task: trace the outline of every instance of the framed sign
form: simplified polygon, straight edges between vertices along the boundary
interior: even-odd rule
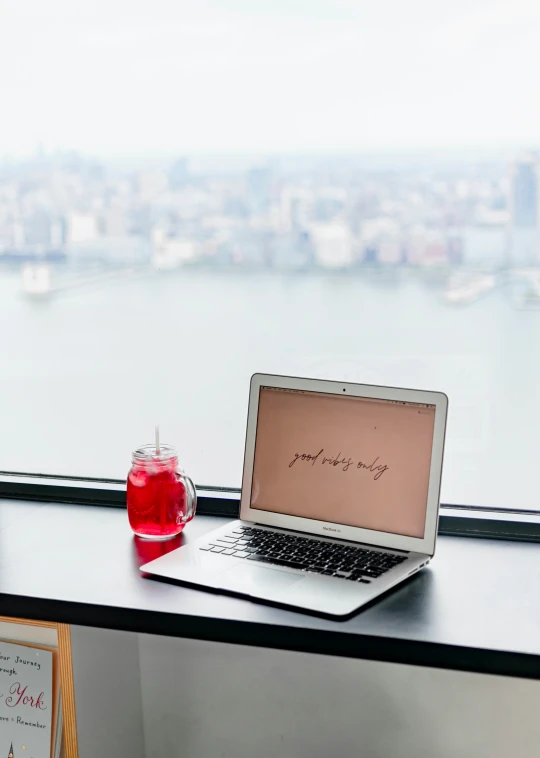
[[[65,624],[0,616],[0,758],[78,758],[78,749],[70,626]]]

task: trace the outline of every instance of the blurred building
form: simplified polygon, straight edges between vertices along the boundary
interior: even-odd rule
[[[360,242],[363,253],[360,260],[367,264],[398,265],[404,262],[404,254],[402,238],[402,231],[399,224],[393,219],[387,216],[378,216],[365,219],[359,225]]]
[[[51,245],[52,220],[48,211],[41,208],[36,208],[28,217],[24,219],[23,225],[24,233],[24,245],[31,246],[41,245],[47,247]]]
[[[420,266],[441,266],[457,262],[450,257],[450,250],[458,250],[458,245],[456,242],[450,243],[443,231],[436,229],[428,229],[420,227],[410,230],[405,246],[405,257],[408,264]],[[456,251],[452,255],[457,256]]]
[[[67,221],[67,240],[68,244],[75,244],[88,242],[97,239],[99,235],[98,220],[94,214],[73,212],[69,214]]]
[[[503,266],[506,253],[508,236],[505,226],[471,226],[462,229],[459,237],[462,247],[462,260],[467,267],[484,269]],[[455,247],[451,247],[452,253],[455,254]]]
[[[115,237],[125,237],[128,233],[128,219],[125,210],[121,207],[117,207],[113,206],[105,209],[101,214],[100,223],[102,234],[106,236]]]
[[[330,222],[337,219],[345,214],[347,201],[347,192],[343,188],[337,187],[326,187],[320,191],[314,203],[313,215],[316,222]]]
[[[158,170],[150,170],[139,173],[137,182],[140,200],[144,203],[153,201],[169,190],[169,180],[167,175],[164,171]]]
[[[178,158],[171,166],[168,173],[169,184],[171,190],[176,191],[183,188],[188,182],[190,177],[187,158]]]
[[[429,230],[426,240],[426,245],[424,251],[424,257],[423,264],[430,266],[444,265],[444,264],[448,263],[448,251],[446,241],[442,232]]]
[[[384,239],[380,241],[378,249],[377,261],[382,265],[400,265],[403,261],[403,247],[399,239]]]
[[[79,242],[71,242],[66,245],[66,255],[69,262],[78,265],[93,265],[130,267],[134,265],[142,265],[150,263],[151,257],[151,246],[149,241],[139,236],[132,235],[121,237],[109,237],[103,236]]]
[[[323,224],[313,224],[310,229],[310,232],[314,247],[314,255],[316,263],[324,268],[342,268],[352,265],[354,258],[354,252],[353,247],[354,241],[350,228],[344,223],[338,222]]]
[[[16,249],[20,249],[24,246],[25,242],[25,237],[24,228],[23,224],[19,221],[15,221],[13,225],[13,247]]]
[[[405,246],[405,259],[408,265],[423,265],[426,259],[427,237],[427,231],[421,225],[410,230],[407,235]]]
[[[247,185],[246,189],[248,206],[252,215],[264,215],[269,211],[272,193],[272,173],[269,167],[258,167],[249,170],[247,178]]]
[[[223,265],[245,266],[251,268],[272,267],[274,252],[271,235],[264,231],[249,229],[241,229],[230,233],[227,238],[218,244],[215,259],[216,263]]]
[[[510,212],[509,245],[510,260],[512,265],[523,266],[540,265],[540,180],[539,161],[537,155],[526,155],[515,162],[512,171],[510,189]]]
[[[153,246],[152,263],[154,267],[160,270],[169,270],[174,269],[183,264],[193,262],[199,257],[199,247],[194,239],[170,237],[160,229],[155,229],[152,233],[152,242]]]
[[[280,217],[280,227],[283,233],[298,233],[307,228],[313,215],[313,194],[303,188],[291,187],[284,187],[281,192],[279,201]]]
[[[312,240],[306,232],[293,232],[293,233],[278,235],[274,238],[272,246],[272,263],[275,268],[285,270],[302,270],[313,265],[314,261],[314,252]]]
[[[451,265],[461,265],[464,261],[464,244],[463,237],[457,233],[448,235],[447,240],[447,248],[448,260]]]

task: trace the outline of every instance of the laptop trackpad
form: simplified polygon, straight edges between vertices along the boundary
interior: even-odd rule
[[[270,594],[281,591],[305,578],[304,576],[283,571],[243,564],[238,564],[222,574],[219,581],[219,586],[226,589],[259,596]]]

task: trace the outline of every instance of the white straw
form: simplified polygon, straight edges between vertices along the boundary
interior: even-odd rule
[[[156,455],[159,456],[160,454],[160,444],[159,429],[159,425],[155,425],[155,439]]]

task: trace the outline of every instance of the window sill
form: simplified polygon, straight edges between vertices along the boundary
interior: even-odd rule
[[[0,471],[0,497],[30,501],[63,503],[125,508],[125,483],[118,480],[95,480],[76,478],[15,474]],[[536,542],[540,542],[540,512],[514,510],[492,509],[474,506],[442,505],[439,520],[439,535],[470,537]],[[238,517],[240,491],[215,487],[197,487],[198,497],[198,513],[202,515]]]
[[[0,500],[0,601],[5,615],[155,634],[450,669],[540,679],[540,616],[536,600],[540,595],[539,549],[536,545],[505,541],[456,539],[442,534],[432,565],[351,618],[336,621],[141,577],[138,567],[148,560],[195,539],[224,522],[220,517],[198,515],[182,536],[168,543],[149,543],[132,538],[123,509],[23,501]]]

